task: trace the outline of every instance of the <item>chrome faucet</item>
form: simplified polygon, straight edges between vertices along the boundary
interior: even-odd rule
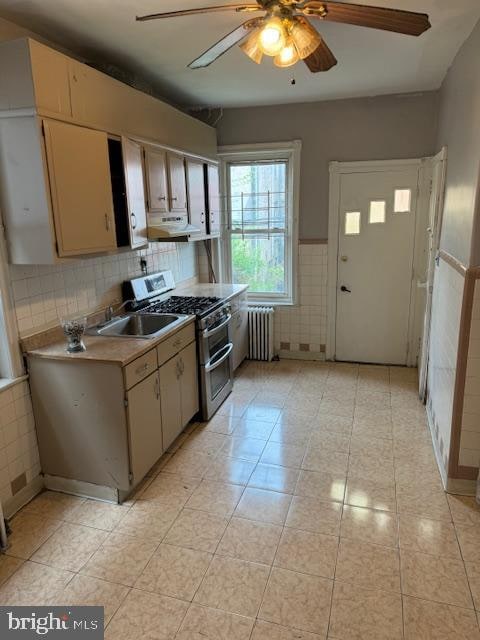
[[[106,307],[105,312],[105,322],[109,322],[113,319],[115,310],[117,312],[118,312],[128,304],[134,302],[134,300],[126,300],[117,307],[116,306],[116,309],[114,305],[110,305]]]

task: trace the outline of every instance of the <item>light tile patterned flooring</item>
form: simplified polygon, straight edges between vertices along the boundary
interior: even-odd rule
[[[38,496],[14,518],[9,554],[0,557],[0,604],[104,604],[107,639],[248,640],[478,640],[480,636],[475,607],[480,611],[480,510],[472,499],[443,494],[422,407],[417,398],[415,370],[283,361],[269,364],[247,363],[241,368],[233,394],[210,423],[191,426],[128,503],[118,506],[51,492]]]

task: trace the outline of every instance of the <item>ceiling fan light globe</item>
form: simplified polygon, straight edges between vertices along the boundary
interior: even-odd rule
[[[253,61],[257,64],[260,64],[263,58],[263,53],[259,46],[259,31],[255,30],[243,43],[239,45],[242,51]]]
[[[301,59],[304,59],[311,55],[318,47],[321,43],[321,36],[313,26],[305,19],[301,20],[297,19],[292,24],[289,31],[292,39],[295,44],[298,54]]]
[[[300,59],[295,45],[293,40],[289,39],[284,47],[277,56],[274,57],[274,64],[279,67],[286,68],[292,66],[297,63]]]
[[[277,56],[284,47],[286,43],[286,35],[284,26],[279,18],[271,18],[261,30],[258,39],[258,43],[259,47],[264,54],[271,57]]]

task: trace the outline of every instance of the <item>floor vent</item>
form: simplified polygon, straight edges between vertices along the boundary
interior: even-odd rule
[[[248,307],[248,314],[249,338],[249,360],[270,361],[274,358],[273,318],[275,310],[271,307]]]

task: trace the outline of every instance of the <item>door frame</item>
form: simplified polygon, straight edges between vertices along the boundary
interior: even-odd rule
[[[440,152],[430,159],[431,168],[429,214],[433,212],[433,218],[429,215],[429,224],[427,230],[428,235],[431,241],[431,249],[427,248],[425,280],[425,291],[426,291],[421,340],[419,354],[419,397],[424,404],[427,398],[430,335],[433,289],[435,270],[435,264],[440,246],[440,241],[443,217],[446,176],[448,154],[447,147],[443,147]],[[439,172],[438,181],[434,181],[434,170],[439,165]]]
[[[383,171],[387,172],[409,168],[417,168],[419,172],[419,178],[417,188],[417,204],[414,247],[414,260],[413,264],[408,337],[407,366],[416,366],[421,336],[423,315],[418,302],[418,291],[415,285],[415,278],[424,281],[424,276],[417,278],[426,263],[426,236],[425,231],[428,219],[428,208],[430,196],[431,157],[415,159],[342,162],[334,161],[330,163],[328,247],[327,294],[327,328],[325,356],[327,360],[335,360],[336,342],[336,324],[338,277],[338,257],[340,214],[340,190],[341,178],[342,174],[379,172]]]

